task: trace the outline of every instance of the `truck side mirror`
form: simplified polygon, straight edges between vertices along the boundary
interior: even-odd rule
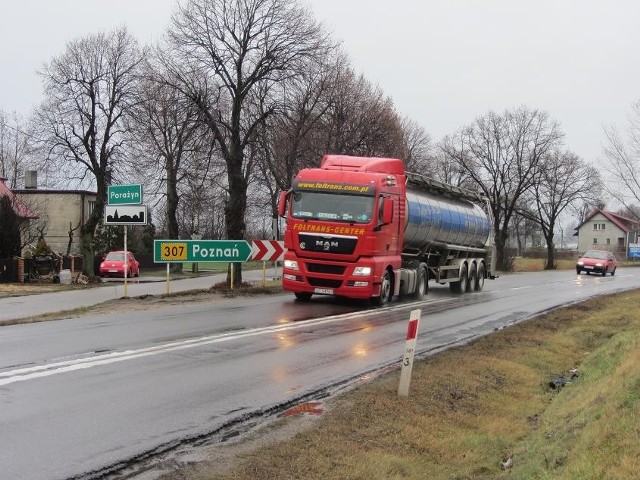
[[[280,194],[279,198],[278,207],[278,214],[281,218],[285,216],[287,201],[288,192],[283,190]]]
[[[393,200],[390,198],[383,198],[382,224],[387,225],[392,223],[393,217]]]

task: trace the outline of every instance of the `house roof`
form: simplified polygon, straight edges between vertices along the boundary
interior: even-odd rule
[[[6,184],[6,178],[0,176],[0,197],[7,196],[11,202],[11,203],[16,214],[19,218],[37,219],[38,215],[32,212],[27,206],[24,202],[22,202]]]
[[[593,217],[599,213],[606,217],[607,219],[623,231],[628,233],[629,232],[638,229],[638,221],[633,219],[628,218],[617,214],[613,212],[607,211],[600,209],[596,209],[588,215],[584,221],[574,229],[577,231],[586,223],[590,221]]]

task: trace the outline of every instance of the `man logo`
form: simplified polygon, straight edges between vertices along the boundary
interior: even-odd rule
[[[328,241],[316,240],[316,247],[320,247],[325,251],[329,251],[333,248],[338,248],[338,245],[339,246],[337,241]]]
[[[301,242],[300,244],[300,248],[304,250],[306,248],[306,244],[305,242]]]

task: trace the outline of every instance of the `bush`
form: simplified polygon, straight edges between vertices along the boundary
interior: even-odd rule
[[[35,257],[51,255],[52,251],[43,236],[40,236],[33,254]]]

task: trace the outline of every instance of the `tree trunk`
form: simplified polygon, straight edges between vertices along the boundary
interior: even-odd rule
[[[177,191],[176,170],[167,166],[166,170],[167,178],[167,195],[166,214],[168,234],[169,239],[179,239],[179,227],[177,219],[177,214],[179,198]],[[175,273],[181,273],[183,269],[183,263],[171,263],[170,270]],[[167,160],[167,165],[172,165],[171,161]]]
[[[93,237],[93,232],[83,227],[81,230],[81,248],[83,259],[83,274],[89,277],[95,277],[94,266]]]
[[[508,236],[504,231],[498,230],[495,234],[496,260],[496,266],[497,270],[505,271],[509,271],[511,267],[508,260],[506,250],[506,245]]]
[[[555,246],[553,240],[554,234],[548,235],[550,236],[545,235],[545,238],[547,246],[547,261],[545,266],[545,270],[552,270],[556,269],[555,258]]]
[[[236,151],[236,158],[229,159],[228,163],[229,197],[224,209],[225,215],[227,240],[245,240],[246,228],[245,217],[247,202],[247,193],[248,185],[243,175],[242,166],[243,162],[241,160],[243,156],[239,147]],[[227,275],[227,283],[231,284],[233,268],[233,285],[242,283],[242,264],[238,262],[230,263]]]

